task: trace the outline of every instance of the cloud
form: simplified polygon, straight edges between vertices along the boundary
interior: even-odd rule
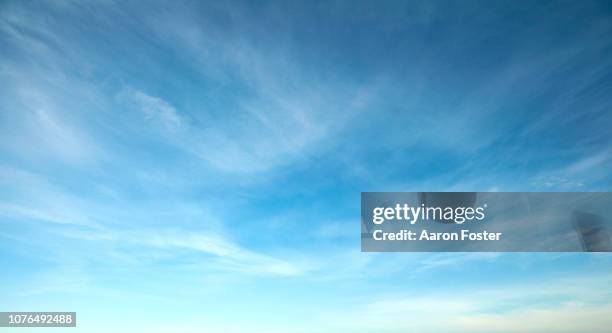
[[[155,123],[158,127],[159,126],[164,130],[172,133],[181,129],[184,125],[184,121],[175,108],[161,98],[149,95],[143,92],[130,87],[126,87],[120,92],[117,97],[121,102],[125,102],[142,113],[146,121]]]
[[[445,267],[460,267],[468,263],[478,261],[493,261],[503,254],[499,253],[438,253],[436,254],[432,254],[421,260],[417,266],[416,271],[420,272],[428,270],[433,270]]]
[[[577,158],[566,163],[562,166],[546,172],[538,176],[534,177],[533,184],[538,188],[566,190],[574,191],[583,189],[589,185],[593,185],[606,180],[609,176],[607,170],[610,169],[612,162],[612,150],[607,148],[593,152],[587,149]]]
[[[431,190],[522,189],[550,182],[553,188],[590,190],[609,186],[609,115],[605,90],[609,65],[609,26],[592,17],[599,9],[551,12],[546,6],[530,6],[529,11],[499,6],[490,9],[407,6],[366,8],[356,5],[309,6],[304,4],[251,6],[238,3],[176,3],[151,1],[145,7],[135,2],[101,2],[85,5],[68,2],[6,2],[0,12],[0,79],[0,145],[4,167],[0,168],[0,235],[9,294],[36,283],[36,295],[21,304],[41,304],[46,294],[104,289],[101,296],[123,289],[122,302],[78,299],[86,306],[105,307],[104,316],[120,315],[117,305],[143,310],[159,296],[175,302],[197,304],[176,312],[199,319],[202,313],[224,318],[205,323],[209,331],[352,332],[417,331],[444,332],[499,331],[502,324],[517,331],[556,329],[595,332],[611,324],[602,315],[610,312],[609,280],[559,281],[555,272],[578,269],[584,258],[551,263],[551,257],[467,254],[360,253],[357,234],[343,238],[342,225],[328,221],[354,221],[359,190]],[[531,260],[523,271],[535,279],[503,286],[496,281],[517,265]],[[491,273],[489,286],[461,285],[468,277]],[[193,331],[178,320],[158,331]],[[290,218],[269,223],[279,211],[292,211]],[[537,25],[515,24],[517,12]],[[548,272],[555,278],[540,284],[536,279]],[[436,289],[451,280],[461,287]],[[571,25],[555,21],[566,14]],[[58,296],[55,305],[73,301]],[[218,296],[202,300],[201,292]]]
[[[170,231],[158,230],[153,231],[139,231],[119,238],[119,241],[129,242],[162,248],[182,248],[213,255],[220,259],[220,266],[229,271],[234,271],[249,274],[256,274],[286,276],[295,276],[303,273],[302,268],[296,263],[273,257],[246,249],[217,235],[209,233],[197,233],[186,231],[180,231],[174,230]]]
[[[86,201],[63,190],[39,175],[26,171],[0,165],[0,184],[5,192],[11,196],[0,201],[0,217],[17,219],[58,224],[68,224],[86,226],[95,226],[96,222],[83,212],[83,207],[87,206]]]
[[[195,104],[185,106],[180,111],[193,115],[194,120],[187,136],[182,139],[180,146],[218,170],[237,175],[270,172],[279,168],[309,162],[309,157],[322,149],[327,149],[336,142],[341,130],[371,104],[376,83],[372,81],[356,83],[330,79],[325,75],[311,71],[294,60],[299,56],[288,38],[273,39],[268,37],[253,39],[248,37],[254,21],[246,12],[229,5],[211,5],[210,10],[228,14],[234,28],[223,30],[209,21],[196,17],[182,7],[175,7],[146,17],[144,21],[159,43],[172,48],[182,50],[181,56],[200,75],[206,86]]]
[[[0,148],[17,156],[21,156],[26,159],[44,159],[54,162],[58,161],[76,166],[85,164],[90,161],[95,161],[108,155],[80,119],[80,112],[67,112],[74,100],[65,96],[63,90],[69,88],[60,84],[53,84],[47,87],[36,79],[44,80],[48,79],[47,74],[31,73],[24,78],[9,74],[1,75],[6,81],[11,83],[8,89],[13,93],[11,99],[6,99],[0,103],[0,109],[10,121],[1,125],[4,131],[0,136],[2,140]]]
[[[297,276],[305,273],[306,266],[301,262],[273,256],[246,248],[229,239],[223,230],[224,224],[206,212],[207,208],[202,203],[192,207],[188,203],[164,202],[151,202],[125,207],[116,201],[100,202],[85,199],[33,173],[6,167],[0,167],[0,182],[6,193],[11,193],[11,199],[0,201],[0,224],[26,230],[30,224],[35,224],[37,233],[42,233],[46,237],[77,240],[77,242],[37,243],[37,238],[17,237],[22,242],[28,243],[35,248],[41,247],[64,254],[74,252],[76,257],[83,256],[88,263],[101,261],[116,268],[115,255],[120,256],[124,261],[135,263],[144,259],[143,264],[156,266],[160,258],[181,258],[187,250],[189,265],[200,265],[203,271],[211,269],[226,273],[235,272],[253,275],[284,276]],[[197,220],[197,230],[185,228],[190,220]],[[87,251],[79,252],[78,247],[86,245]],[[157,228],[148,227],[152,222]],[[113,249],[112,253],[108,251],[109,247]]]
[[[612,309],[612,304],[596,304],[586,305],[579,302],[568,302],[560,305],[547,308],[520,310],[505,314],[464,315],[457,317],[455,322],[458,332],[527,332],[531,333],[548,332],[607,332],[612,323],[611,315]]]
[[[452,290],[428,290],[426,295],[415,288],[407,297],[398,296],[379,299],[366,305],[360,310],[354,309],[350,320],[336,312],[335,317],[323,316],[321,320],[332,322],[339,328],[361,332],[375,330],[381,332],[403,332],[407,331],[463,333],[472,332],[588,332],[605,332],[612,323],[611,311],[612,305],[609,301],[610,293],[604,289],[611,281],[611,276],[604,274],[585,278],[575,278],[557,279],[525,285],[513,284],[505,285],[497,283],[493,286],[482,287],[474,286],[457,287]]]

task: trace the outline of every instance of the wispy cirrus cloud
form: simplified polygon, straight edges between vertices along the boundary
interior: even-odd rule
[[[73,306],[79,302],[86,314],[103,307],[104,320],[137,309],[144,319],[128,328],[103,322],[79,328],[88,331],[194,331],[187,323],[214,331],[252,332],[500,331],[498,322],[515,331],[593,331],[609,326],[609,292],[597,298],[594,291],[607,289],[610,261],[604,257],[495,255],[367,254],[358,251],[358,192],[373,190],[605,190],[610,188],[609,84],[611,27],[604,6],[589,1],[558,6],[552,11],[547,3],[486,6],[464,3],[327,3],[156,2],[42,2],[4,1],[0,6],[0,80],[0,258],[3,264],[1,306]],[[602,279],[559,281],[561,275],[579,271]],[[40,286],[33,294],[19,293],[32,284]],[[150,313],[165,313],[175,317],[151,318]]]
[[[142,113],[146,121],[151,122],[159,126],[164,130],[172,133],[181,129],[184,125],[185,120],[183,120],[175,108],[167,102],[160,98],[149,95],[143,92],[130,87],[129,87],[122,90],[117,96],[118,100],[126,103],[131,107]]]

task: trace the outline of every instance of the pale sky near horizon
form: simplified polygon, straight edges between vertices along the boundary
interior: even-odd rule
[[[606,332],[612,324],[612,257],[608,254],[534,253],[360,253],[359,196],[361,191],[610,191],[612,187],[612,6],[604,1],[242,1],[4,1],[0,5],[0,311],[77,311],[78,327],[52,332],[268,332],[454,332]],[[44,332],[48,329],[14,329],[18,332]]]

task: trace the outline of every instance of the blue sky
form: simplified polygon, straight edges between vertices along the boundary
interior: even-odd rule
[[[0,16],[0,311],[78,311],[79,327],[69,332],[499,332],[604,332],[612,323],[612,257],[592,254],[459,254],[361,253],[359,243],[359,196],[361,191],[609,191],[612,187],[612,119],[610,93],[612,86],[612,8],[604,2],[525,1],[321,2],[143,2],[1,1]]]

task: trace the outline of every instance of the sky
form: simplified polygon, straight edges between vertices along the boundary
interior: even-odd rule
[[[606,332],[612,323],[612,258],[606,253],[360,253],[359,194],[364,191],[606,191],[612,190],[612,6],[604,1],[253,1],[28,1],[0,0],[0,311],[77,311],[78,327],[52,332],[286,332]],[[45,332],[50,329],[22,329],[18,332]]]

